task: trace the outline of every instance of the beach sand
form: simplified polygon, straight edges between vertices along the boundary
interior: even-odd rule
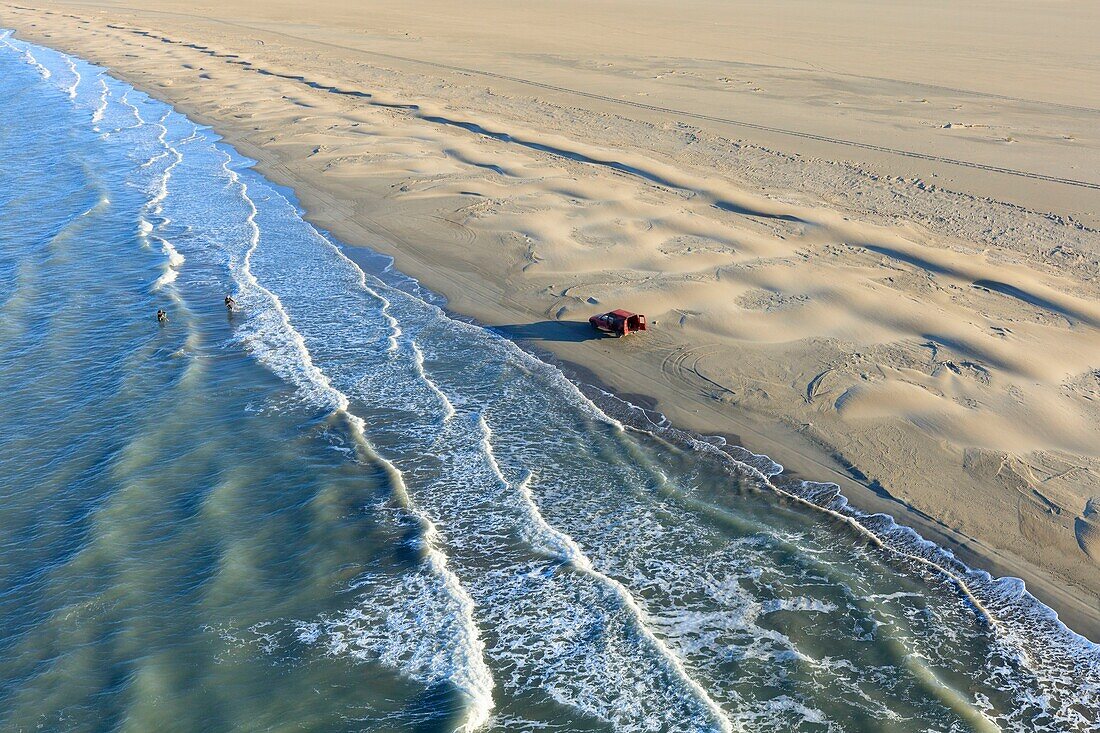
[[[448,298],[451,310],[482,322],[690,430],[727,435],[808,479],[836,482],[860,508],[887,513],[993,574],[1019,576],[1075,630],[1100,640],[1100,63],[1094,40],[1100,8],[1089,2],[980,4],[963,9],[946,0],[906,7],[844,0],[826,3],[729,1],[517,4],[493,1],[396,3],[289,2],[196,4],[168,0],[0,4],[0,23],[27,39],[81,55],[216,129],[271,178],[294,189],[312,221],[346,242],[393,255],[397,267]],[[584,320],[617,306],[647,313],[653,330],[629,339],[596,339]]]

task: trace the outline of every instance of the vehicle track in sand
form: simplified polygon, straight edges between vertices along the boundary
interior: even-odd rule
[[[313,39],[303,36],[195,14],[149,10],[151,14],[201,19],[207,22],[265,33],[315,45],[444,70],[456,73],[486,77],[613,104],[666,114],[675,117],[700,120],[852,148],[877,152],[1023,178],[1100,191],[1100,183],[993,165],[917,151],[762,124],[753,122],[614,97],[496,72],[366,49]]]

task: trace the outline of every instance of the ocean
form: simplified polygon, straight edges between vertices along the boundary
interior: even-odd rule
[[[714,438],[685,435],[646,412],[573,381],[493,331],[449,316],[442,301],[377,257],[357,255],[305,221],[290,192],[267,181],[212,131],[82,60],[0,33],[0,695],[0,729],[7,731],[1081,731],[1100,730],[1100,647],[1069,630],[1016,579],[989,577],[884,516],[860,515],[830,485],[782,481],[775,463]]]

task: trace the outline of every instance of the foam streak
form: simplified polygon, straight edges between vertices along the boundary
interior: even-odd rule
[[[101,90],[97,106],[93,112],[92,119],[93,129],[98,131],[98,125],[102,120],[108,106],[109,88],[105,80],[100,76],[98,80]]]
[[[77,94],[77,90],[81,81],[81,76],[72,57],[65,55],[65,59],[70,71],[74,78],[72,83],[68,90],[67,89],[70,99],[75,100]]]
[[[171,162],[164,168],[157,181],[155,193],[145,206],[146,210],[161,219],[157,229],[163,232],[171,221],[163,213],[163,204],[169,193],[169,182],[174,168],[182,161],[183,157],[179,150],[167,141],[168,129],[166,122],[171,114],[170,108],[155,124],[160,128],[157,140],[164,151],[155,156],[141,166],[143,168],[166,157],[171,158]],[[179,268],[184,264],[185,258],[165,236],[156,236],[161,244],[161,250],[166,256],[163,273],[154,284],[155,291],[177,280]]]
[[[279,297],[259,283],[251,267],[252,259],[261,241],[261,232],[256,220],[258,209],[248,193],[248,185],[230,165],[231,157],[225,153],[224,171],[247,208],[248,246],[240,265],[233,269],[245,294],[242,300],[265,299],[276,323],[261,328],[260,337],[275,335],[273,325],[281,332],[281,341],[296,353],[298,369],[274,368],[282,377],[292,373],[291,382],[308,389],[307,394],[346,420],[362,460],[383,466],[389,478],[395,499],[420,524],[422,545],[427,566],[439,580],[460,612],[460,635],[452,652],[456,657],[450,680],[466,699],[466,716],[459,731],[472,732],[487,725],[494,704],[492,694],[494,682],[484,656],[484,645],[474,618],[474,602],[447,563],[447,557],[441,549],[437,528],[427,515],[418,508],[408,493],[402,474],[393,463],[380,455],[367,438],[365,422],[351,411],[348,397],[333,386],[328,376],[315,364],[302,335],[295,329]],[[262,361],[274,367],[275,363],[254,339],[251,345]]]
[[[633,617],[637,629],[651,646],[656,650],[673,674],[705,708],[718,730],[729,732],[734,730],[733,724],[702,686],[694,680],[677,654],[662,640],[654,634],[647,614],[627,588],[617,580],[596,569],[581,547],[570,537],[547,522],[541,512],[530,486],[533,474],[529,471],[515,487],[505,477],[495,456],[492,444],[492,432],[483,415],[478,415],[477,422],[480,431],[482,449],[495,476],[505,488],[514,488],[521,498],[533,533],[532,539],[536,546],[570,565],[578,572],[589,575],[613,593]]]
[[[455,408],[447,396],[431,378],[427,373],[424,367],[424,356],[422,351],[414,339],[409,341],[413,356],[413,362],[422,380],[437,397],[443,406],[445,412],[443,422],[446,423],[456,414]]]

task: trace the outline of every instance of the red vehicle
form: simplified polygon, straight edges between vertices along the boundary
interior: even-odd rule
[[[614,334],[618,336],[624,336],[630,333],[647,330],[646,316],[619,309],[600,315],[592,316],[589,320],[590,324],[599,331]]]

